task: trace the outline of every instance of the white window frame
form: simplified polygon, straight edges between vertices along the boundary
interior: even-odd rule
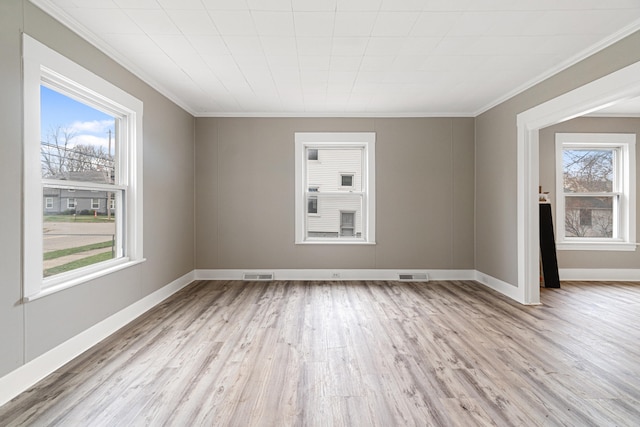
[[[139,100],[27,35],[23,33],[24,113],[24,234],[23,301],[33,300],[143,262],[143,234],[142,131],[143,103]],[[41,173],[40,159],[40,89],[42,83],[84,103],[118,118],[119,128],[119,149],[116,155],[119,168],[118,186],[78,182],[69,182],[75,189],[90,190],[98,186],[105,191],[116,191],[125,196],[116,206],[127,206],[126,211],[116,212],[121,219],[117,224],[117,234],[121,241],[114,259],[45,278],[43,276],[43,243],[42,235],[43,207],[42,189],[44,184]]]
[[[636,251],[636,178],[635,165],[636,161],[635,146],[636,134],[602,133],[556,133],[556,139],[556,232],[556,249],[561,250],[595,250],[618,251]],[[563,180],[563,149],[600,149],[613,149],[617,151],[614,167],[614,185],[613,194],[616,194],[617,203],[614,199],[614,236],[609,238],[569,237],[565,235],[565,198]],[[583,193],[587,196],[597,196],[599,193]],[[607,196],[613,193],[601,193]]]
[[[53,197],[46,197],[45,200],[45,209],[53,209],[54,207]]]
[[[375,144],[376,136],[375,132],[295,132],[295,244],[370,244],[376,244],[375,223],[376,225],[375,205]],[[306,181],[307,172],[306,167],[307,157],[306,152],[307,148],[355,148],[363,150],[362,191],[363,196],[362,209],[362,234],[361,238],[346,239],[332,238],[306,237],[306,230],[307,208],[306,195],[309,185]]]
[[[67,198],[67,209],[76,209],[77,207],[77,199],[75,198]]]
[[[92,198],[91,201],[91,210],[99,210],[100,208],[100,199],[98,198]]]

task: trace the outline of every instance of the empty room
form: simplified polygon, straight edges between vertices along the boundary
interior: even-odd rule
[[[0,124],[2,144],[0,163],[0,419],[1,426],[556,426],[634,426],[640,424],[640,253],[637,249],[637,138],[640,133],[640,1],[518,0],[0,0]]]

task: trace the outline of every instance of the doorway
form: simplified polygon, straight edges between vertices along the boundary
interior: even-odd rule
[[[517,217],[518,233],[517,237],[518,259],[518,293],[515,298],[525,304],[540,304],[539,273],[539,222],[538,199],[539,167],[539,130],[546,127],[605,108],[614,104],[640,96],[640,61],[626,67],[517,115]]]

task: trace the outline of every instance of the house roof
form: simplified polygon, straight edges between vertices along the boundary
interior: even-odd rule
[[[74,2],[66,0],[31,0],[195,116],[420,116],[439,115],[474,116],[640,28],[640,2],[633,0],[344,0],[106,0],[99,2]]]

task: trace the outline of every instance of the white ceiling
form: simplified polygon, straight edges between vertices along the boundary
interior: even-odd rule
[[[195,116],[385,116],[474,115],[640,28],[640,0],[95,0],[31,0]]]

